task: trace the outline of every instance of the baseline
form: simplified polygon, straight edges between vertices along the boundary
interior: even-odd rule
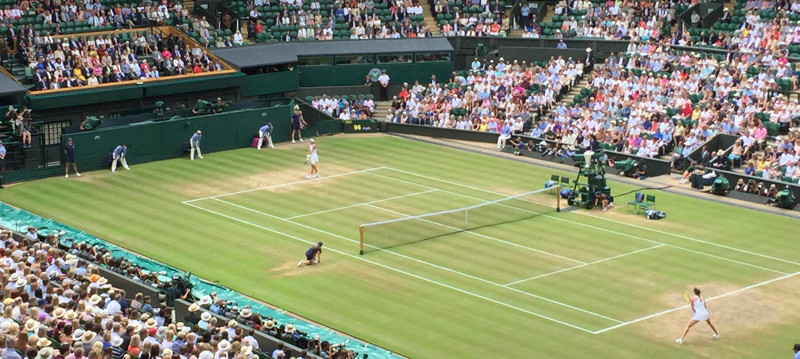
[[[308,183],[311,181],[317,181],[357,174],[364,173],[384,168],[382,167],[374,167],[365,169],[341,173],[315,179],[308,179],[295,181],[291,182],[265,186],[243,190],[225,193],[182,201],[183,204],[188,204],[193,202],[229,196],[239,194],[263,190],[271,188],[278,188],[303,183]]]

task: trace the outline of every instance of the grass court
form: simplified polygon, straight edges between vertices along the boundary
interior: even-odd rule
[[[575,175],[504,158],[452,149],[384,135],[318,137],[321,179],[306,180],[308,166],[302,166],[307,144],[278,144],[276,149],[257,151],[252,148],[207,154],[203,160],[178,159],[142,164],[131,163],[132,170],[87,172],[80,178],[53,178],[10,186],[2,192],[2,200],[176,267],[405,356],[416,358],[550,357],[565,358],[589,356],[603,358],[788,357],[800,317],[795,290],[800,284],[796,219],[655,190],[644,191],[656,195],[658,207],[669,215],[665,220],[653,221],[627,211],[625,205],[640,188],[609,180],[618,206],[609,212],[568,209],[556,213],[554,193],[540,193],[474,214],[510,218],[509,222],[456,231],[448,218],[435,218],[365,228],[367,253],[358,255],[359,224],[482,204],[543,187],[552,174]],[[714,341],[706,325],[696,325],[682,346],[674,343],[691,314],[681,295],[698,285],[710,299],[707,307],[723,338]],[[306,248],[324,240],[323,264],[305,268],[296,267]],[[401,244],[396,237],[426,239]]]

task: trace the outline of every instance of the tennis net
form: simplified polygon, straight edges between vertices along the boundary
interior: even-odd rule
[[[560,201],[558,193],[558,187],[551,187],[494,200],[465,207],[417,215],[408,215],[398,218],[359,225],[360,253],[383,249],[387,249],[481,228],[516,222],[535,217],[543,214],[555,212],[560,210]],[[556,193],[555,199],[552,193],[553,189]],[[387,210],[402,215],[406,214]]]

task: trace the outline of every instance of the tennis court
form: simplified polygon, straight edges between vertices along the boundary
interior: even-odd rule
[[[6,187],[2,200],[227,287],[363,341],[412,358],[581,357],[589,347],[598,358],[640,358],[658,352],[669,358],[781,356],[792,341],[800,315],[795,298],[800,279],[799,243],[790,236],[798,224],[794,219],[621,183],[609,177],[618,208],[607,212],[570,209],[556,212],[554,191],[536,192],[551,175],[574,176],[570,172],[383,135],[319,137],[322,179],[305,180],[307,144],[283,144],[266,151],[245,149],[207,154],[202,161],[181,159],[132,165],[132,171],[92,171],[77,179],[53,178]],[[706,327],[692,332],[683,346],[674,344],[690,313],[681,295],[698,285],[709,299],[710,311],[724,338],[713,342]],[[641,190],[658,197],[658,208],[668,212],[667,220],[651,221],[625,210],[625,201]],[[325,241],[322,265],[296,268],[306,249],[318,241]],[[466,207],[472,209],[364,227],[365,254],[359,255],[359,225]]]
[[[500,310],[514,311],[593,334],[600,333],[685,308],[678,300],[676,306],[657,301],[690,283],[726,282],[739,287],[726,293],[716,293],[715,297],[723,297],[799,274],[800,264],[658,230],[652,230],[579,212],[556,212],[555,191],[544,190],[497,204],[505,195],[488,190],[409,171],[386,167],[374,167],[307,181],[303,180],[189,200],[183,203],[199,210],[309,244],[320,240],[325,242],[325,249],[394,271],[399,275],[410,276],[433,286],[439,286],[492,303]],[[465,229],[456,225],[465,215],[465,211],[420,219],[394,220],[464,207],[473,208],[466,215],[490,217],[479,225]],[[359,224],[388,221],[365,229],[365,255],[358,256]],[[652,300],[627,295],[631,290],[650,294]],[[313,194],[316,200],[297,202],[297,196]],[[687,261],[704,264],[703,270],[684,266]],[[291,230],[276,231],[271,228],[287,224]]]

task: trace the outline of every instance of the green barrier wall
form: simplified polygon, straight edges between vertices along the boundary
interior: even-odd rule
[[[286,92],[299,89],[299,73],[297,70],[289,71],[252,75],[246,76],[240,90],[240,96],[244,97]]]
[[[303,87],[332,86],[346,86],[363,84],[366,75],[373,68],[385,69],[390,77],[392,83],[408,82],[412,84],[415,79],[427,83],[433,73],[442,81],[449,78],[453,70],[453,62],[429,62],[427,63],[399,63],[352,65],[322,66],[298,66],[299,72],[299,84]]]
[[[245,147],[250,145],[259,128],[267,122],[272,122],[274,127],[273,138],[275,142],[289,141],[290,129],[291,104],[272,107],[250,109],[211,115],[197,116],[189,118],[114,127],[88,132],[75,133],[62,136],[62,143],[66,143],[67,138],[72,138],[76,148],[76,159],[82,170],[107,168],[109,154],[119,143],[125,143],[128,147],[128,162],[139,163],[178,157],[183,155],[184,146],[195,131],[202,130],[204,135],[201,144],[202,152],[212,152]]]
[[[150,82],[139,85],[121,85],[117,87],[108,87],[43,95],[28,95],[29,107],[35,110],[39,110],[64,107],[139,99],[148,97],[168,95],[225,88],[238,87],[244,82],[245,74],[239,72],[230,74],[215,76],[208,76]]]

